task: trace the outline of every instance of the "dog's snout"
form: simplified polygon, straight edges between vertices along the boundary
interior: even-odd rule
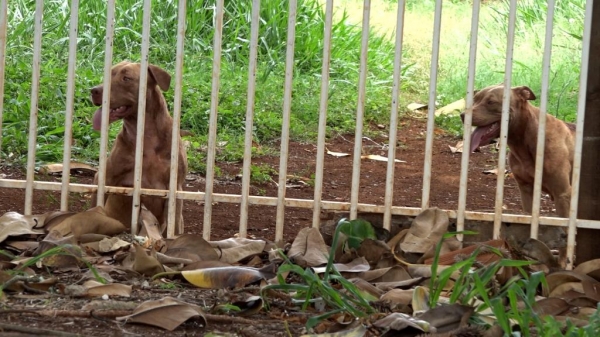
[[[102,97],[103,93],[102,86],[97,86],[95,87],[94,87],[90,90],[91,94],[91,99],[93,104],[98,106],[102,104]]]

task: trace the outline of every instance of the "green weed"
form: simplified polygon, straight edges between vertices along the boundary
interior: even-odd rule
[[[272,176],[276,175],[277,171],[272,167],[267,164],[261,164],[257,165],[250,165],[251,176],[251,180],[253,183],[262,184],[272,181]]]
[[[370,223],[360,219],[352,220],[341,219],[338,223],[334,234],[325,272],[321,277],[313,272],[310,267],[303,269],[299,266],[294,264],[280,251],[285,263],[278,268],[278,285],[269,285],[261,289],[261,295],[268,306],[265,296],[268,290],[273,289],[291,292],[295,292],[298,303],[302,304],[302,310],[307,310],[308,306],[315,303],[322,303],[327,311],[319,315],[312,316],[307,320],[306,328],[310,329],[315,326],[321,321],[337,313],[346,312],[356,317],[365,317],[376,311],[368,302],[376,299],[359,290],[352,282],[347,280],[338,272],[333,263],[336,248],[340,238],[340,232],[348,238],[347,244],[355,248],[365,238],[375,239],[374,231]],[[282,275],[289,272],[294,273],[302,279],[305,284],[287,284]],[[334,287],[335,282],[341,286],[341,291]]]

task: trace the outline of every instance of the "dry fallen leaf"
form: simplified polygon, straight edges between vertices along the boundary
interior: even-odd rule
[[[329,248],[325,243],[321,234],[318,228],[314,228],[303,228],[297,235],[292,244],[292,246],[287,254],[290,259],[302,267],[310,266],[311,267],[319,266],[327,263],[329,254]]]
[[[434,327],[435,327],[438,333],[448,332],[458,328],[466,324],[476,309],[472,306],[468,306],[454,303],[456,304],[452,304],[443,306],[438,306],[427,311],[418,317],[428,322]]]
[[[54,229],[59,230],[63,236],[70,233],[70,227],[66,231],[62,231],[55,227],[61,223],[67,218],[77,213],[74,212],[59,211],[54,211],[46,213],[46,217],[44,223],[44,229],[48,232]]]
[[[382,282],[394,282],[408,280],[412,278],[410,274],[401,266],[395,266],[393,267],[383,268],[379,269],[371,270],[356,274],[352,274],[353,277],[357,277],[373,283]]]
[[[97,206],[86,211],[75,214],[67,218],[62,222],[54,227],[54,229],[59,230],[64,236],[65,231],[73,233],[76,238],[78,238],[85,234],[91,234],[89,233],[108,235],[115,235],[124,232],[126,229],[124,225],[119,221],[109,217],[105,213],[104,208],[100,206]]]
[[[427,332],[431,332],[432,328],[428,322],[420,319],[414,318],[406,314],[400,313],[393,313],[373,323],[374,327],[383,328],[399,331],[403,330],[408,327],[411,327],[420,331]]]
[[[97,173],[97,169],[89,165],[84,163],[75,162],[71,161],[69,166],[70,171],[82,171],[91,174]],[[62,174],[63,168],[63,163],[56,163],[44,165],[40,167],[40,173],[47,174]]]
[[[449,145],[448,146],[450,149],[452,153],[462,153],[463,151],[463,141],[458,141],[456,145],[454,147]]]
[[[203,315],[200,307],[177,300],[171,297],[166,297],[159,300],[153,300],[144,302],[137,307],[132,314],[127,316],[117,317],[117,321],[124,321],[128,323],[141,323],[156,326],[167,330],[172,331],[184,322],[193,317],[200,317],[202,320],[202,325],[206,327],[206,320]]]
[[[437,116],[445,114],[457,114],[457,115],[466,108],[466,102],[464,98],[462,98],[436,110],[435,115]]]
[[[276,276],[271,265],[268,265],[260,269],[248,267],[220,267],[181,271],[181,275],[190,283],[200,288],[209,289],[225,289],[240,288],[264,279],[270,279]]]
[[[119,283],[103,284],[94,280],[87,280],[83,285],[87,290],[86,295],[89,297],[102,297],[103,295],[114,296],[130,297],[132,289],[132,285],[121,284]]]
[[[327,154],[336,157],[343,157],[350,156],[350,154],[346,153],[338,152],[334,152],[327,149]]]
[[[165,254],[169,256],[189,259],[193,261],[214,261],[219,260],[219,255],[211,245],[211,244],[204,239],[201,235],[189,234],[184,234],[167,243],[168,248]]]
[[[159,241],[163,239],[162,233],[165,228],[161,228],[159,223],[156,217],[143,205],[142,206],[140,212],[138,223],[139,223],[139,231],[138,235],[144,237],[148,237],[150,242],[155,242]]]
[[[220,256],[219,260],[226,263],[234,263],[254,255],[262,253],[265,247],[266,242],[262,240],[256,240],[241,238],[231,238],[225,240],[209,242],[212,247],[216,248]]]
[[[146,254],[145,249],[135,243],[133,246],[135,251],[134,253],[135,259],[133,263],[133,270],[146,276],[152,276],[160,272],[164,272],[164,268],[162,264],[152,255],[153,250],[151,250],[151,255]]]
[[[384,294],[384,291],[378,288],[371,283],[364,280],[360,278],[353,278],[348,280],[353,283],[363,294],[364,297],[366,292],[367,296],[371,296],[376,299],[379,299],[380,296]]]
[[[8,236],[16,236],[28,234],[43,234],[43,230],[34,228],[39,224],[38,216],[28,216],[22,215],[16,212],[8,212],[0,217],[0,242],[4,241]]]
[[[98,252],[104,253],[116,251],[117,250],[130,245],[131,243],[120,239],[117,237],[109,237],[111,238],[106,238],[100,241],[99,243]]]
[[[536,314],[541,315],[548,315],[555,316],[560,315],[564,313],[572,307],[568,302],[563,299],[559,298],[545,298],[536,302],[533,308]]]
[[[485,170],[482,172],[485,174],[492,174],[497,175],[498,173],[498,168],[493,168],[495,169]],[[505,174],[509,173],[507,172],[509,171],[505,169]]]
[[[412,303],[414,289],[392,289],[386,293],[381,296],[380,300],[388,303],[393,306],[402,305],[408,305]]]
[[[182,268],[181,270],[191,270],[202,269],[220,267],[231,267],[231,264],[219,261],[197,261],[189,264]]]
[[[407,105],[407,107],[408,109],[413,111],[422,109],[427,107],[427,104],[415,103],[411,103]]]
[[[401,250],[406,253],[416,253],[423,254],[428,251],[431,247],[436,245],[444,234],[447,232],[449,222],[449,218],[447,213],[437,208],[430,208],[421,212],[414,220],[408,232],[400,244]]]
[[[338,272],[357,273],[364,272],[370,270],[370,266],[367,260],[363,256],[355,259],[349,263],[345,264],[339,263],[334,263],[334,266]],[[317,274],[324,273],[327,267],[323,266],[324,267],[316,267],[312,270]]]
[[[574,270],[576,272],[580,274],[590,275],[588,276],[592,277],[598,281],[600,281],[600,259],[595,259],[587,261],[586,261],[578,265]]]
[[[378,155],[364,155],[360,157],[362,158],[360,159],[367,159],[379,161],[388,162],[390,158]],[[406,161],[395,159],[394,161],[397,163],[406,163]]]
[[[559,270],[561,271],[554,272],[546,276],[548,287],[548,291],[544,293],[545,296],[554,291],[558,287],[563,284],[567,283],[576,282],[590,282],[592,283],[597,282],[595,279],[585,274],[580,273],[576,270],[571,271],[567,270]]]

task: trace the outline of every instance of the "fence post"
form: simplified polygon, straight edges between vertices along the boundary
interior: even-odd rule
[[[583,142],[581,168],[581,177],[578,212],[578,218],[592,220],[600,220],[600,173],[600,118],[600,68],[596,66],[590,66],[588,70],[585,118],[583,133]],[[576,242],[576,262],[579,263],[596,258],[600,258],[600,249],[597,249],[599,231],[594,229],[578,228]],[[590,56],[600,55],[600,2],[596,1],[593,5],[592,12],[592,23],[590,43]]]

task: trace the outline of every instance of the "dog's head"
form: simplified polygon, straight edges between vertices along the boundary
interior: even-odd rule
[[[492,140],[500,136],[500,125],[502,114],[502,108],[504,85],[489,86],[475,93],[473,106],[465,112],[460,115],[463,122],[465,113],[472,113],[472,125],[477,127],[473,132],[471,136],[471,152],[475,151],[478,147],[489,144]],[[512,87],[510,93],[510,105],[509,110],[511,115],[521,110],[524,105],[529,104],[528,100],[535,100],[536,96],[530,88],[526,86]]]
[[[109,123],[137,114],[140,76],[140,64],[123,61],[111,67],[111,79],[110,102]],[[170,85],[171,77],[166,71],[157,66],[148,64],[147,88],[148,92],[155,91],[157,87],[164,91],[168,90]],[[94,105],[98,106],[102,106],[103,86],[99,85],[91,89],[91,99]],[[102,107],[95,112],[93,119],[93,126],[95,130],[100,130],[101,126]]]

